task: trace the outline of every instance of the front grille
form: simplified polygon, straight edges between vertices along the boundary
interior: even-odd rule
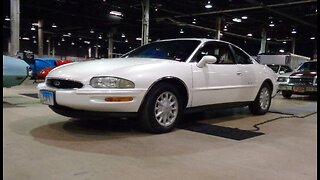
[[[83,84],[79,82],[69,80],[55,79],[47,79],[46,84],[51,87],[62,89],[72,89],[76,88],[76,89],[84,87],[83,86]]]
[[[289,84],[302,85],[312,85],[314,80],[313,78],[290,78],[289,80]]]

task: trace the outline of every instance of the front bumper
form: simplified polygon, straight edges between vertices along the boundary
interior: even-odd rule
[[[78,110],[100,112],[138,112],[141,103],[147,90],[145,89],[101,89],[93,88],[89,86],[79,89],[60,89],[49,87],[44,83],[40,83],[38,86],[38,90],[45,90],[49,91],[54,92],[55,96],[55,106],[62,106],[73,109]],[[108,97],[132,97],[133,99],[132,101],[120,102],[108,102],[104,100]]]
[[[294,94],[312,94],[317,93],[317,85],[311,85],[305,86],[301,85],[289,84],[279,84],[278,89],[281,91],[285,91],[290,92]]]

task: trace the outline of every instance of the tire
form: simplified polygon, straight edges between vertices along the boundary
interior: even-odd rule
[[[289,98],[287,99],[291,98],[292,95],[293,94],[288,91],[282,91],[282,96],[285,98]]]
[[[139,111],[139,119],[140,123],[144,129],[148,132],[153,133],[166,133],[172,131],[176,126],[180,118],[183,111],[182,100],[181,96],[179,92],[175,87],[168,83],[159,83],[154,86],[149,92],[146,96],[146,98],[143,103]]]
[[[255,99],[251,104],[250,102],[249,108],[250,112],[255,115],[263,115],[267,113],[270,107],[271,103],[271,88],[268,84],[264,83],[261,87]]]

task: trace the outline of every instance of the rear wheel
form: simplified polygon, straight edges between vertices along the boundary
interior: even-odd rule
[[[292,93],[288,91],[282,91],[282,96],[285,98],[290,98],[292,95]]]
[[[154,133],[164,133],[172,131],[175,127],[179,120],[181,115],[183,106],[182,107],[182,102],[181,97],[178,91],[175,87],[168,83],[161,83],[154,86],[147,95],[145,100],[139,112],[139,119],[141,124],[143,128],[149,132]]]
[[[250,110],[252,114],[258,115],[262,115],[268,112],[269,108],[271,104],[271,88],[268,84],[264,83],[261,87],[255,99],[249,106],[249,110]]]

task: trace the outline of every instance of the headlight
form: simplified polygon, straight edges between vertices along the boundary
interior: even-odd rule
[[[277,81],[280,82],[287,82],[289,78],[287,77],[278,77]]]
[[[135,87],[134,83],[128,80],[120,78],[114,77],[95,77],[90,80],[90,85],[95,88],[133,88]]]

